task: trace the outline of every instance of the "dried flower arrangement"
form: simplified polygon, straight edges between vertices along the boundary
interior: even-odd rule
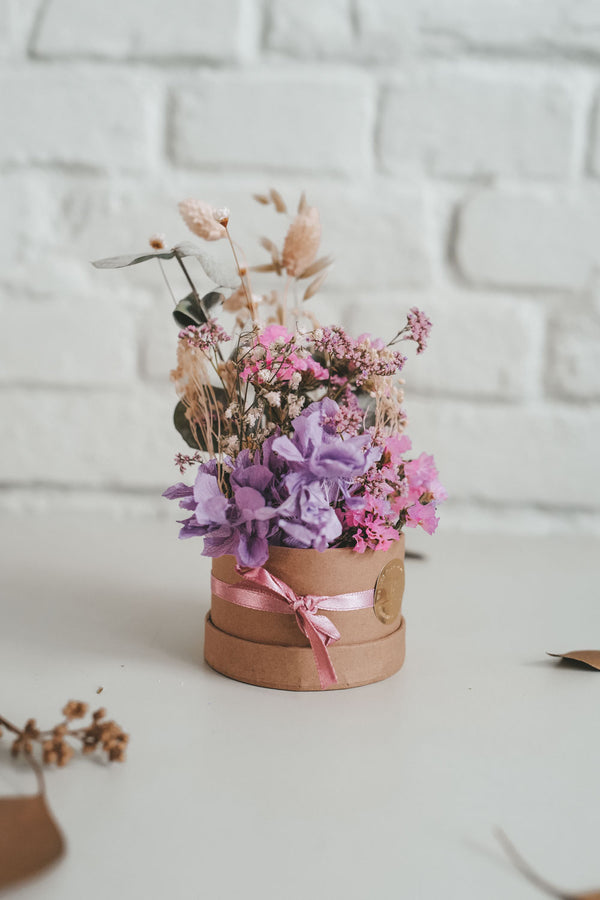
[[[191,465],[199,465],[193,485],[177,483],[164,492],[167,498],[176,499],[190,515],[182,521],[180,537],[204,537],[204,555],[216,557],[231,553],[241,567],[263,566],[273,546],[316,549],[349,548],[357,552],[388,549],[406,527],[418,527],[432,534],[438,524],[436,508],[445,497],[432,456],[408,457],[412,445],[406,433],[400,374],[407,359],[397,347],[403,341],[415,341],[418,355],[424,350],[432,323],[422,311],[412,308],[403,327],[388,341],[365,334],[353,339],[340,325],[323,327],[304,305],[323,285],[331,259],[318,256],[321,238],[319,213],[302,195],[281,247],[267,237],[259,240],[270,260],[250,267],[230,234],[229,212],[192,199],[179,204],[180,213],[192,233],[207,242],[226,240],[231,246],[235,271],[225,271],[202,247],[186,242],[167,249],[163,234],[150,237],[151,252],[97,261],[98,268],[113,268],[147,261],[175,259],[185,276],[191,292],[175,305],[174,316],[180,327],[175,370],[171,373],[179,399],[174,416],[175,427],[194,452],[175,455],[181,474]],[[218,288],[201,297],[183,260],[193,256]],[[250,273],[269,273],[277,279],[277,288],[254,294]],[[288,209],[281,195],[273,190],[254,199],[285,216]],[[230,335],[214,314],[218,307],[236,318]]]

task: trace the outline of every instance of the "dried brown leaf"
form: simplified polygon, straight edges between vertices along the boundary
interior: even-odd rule
[[[550,896],[565,900],[600,900],[600,891],[596,890],[572,893],[562,891],[539,875],[522,856],[506,835],[501,829],[495,829],[496,836],[510,860],[518,871],[533,884]]]
[[[282,213],[287,213],[287,207],[282,197],[279,192],[274,189],[270,189],[270,197],[275,207],[277,212]]]
[[[600,670],[600,650],[579,650],[560,654],[547,652],[549,656],[576,662],[580,663],[590,668]]]
[[[261,246],[271,254],[272,262],[276,269],[277,274],[281,274],[281,260],[279,250],[277,246],[273,241],[266,237],[261,237],[260,242]]]
[[[316,260],[303,271],[301,273],[298,277],[299,280],[305,279],[311,277],[331,265],[334,259],[330,256],[325,256]]]
[[[61,857],[64,852],[64,842],[60,832],[48,808],[45,796],[40,793],[32,796],[12,796],[0,798],[0,889],[34,875]]]
[[[266,237],[261,237],[259,240],[260,245],[269,252],[273,255],[279,257],[279,251],[276,244],[270,239]]]
[[[243,286],[241,286],[236,290],[223,302],[223,310],[230,312],[237,312],[242,309],[247,308],[248,302],[246,292]]]
[[[272,263],[267,264],[263,264],[250,267],[250,271],[257,272],[272,272],[277,271],[277,267]]]
[[[263,205],[268,205],[271,201],[269,197],[263,194],[254,194],[253,197],[257,202]]]
[[[309,299],[316,294],[326,279],[328,274],[327,272],[323,272],[312,281],[307,288],[304,294],[303,299],[305,301]]]
[[[302,214],[306,213],[309,207],[307,202],[306,195],[305,191],[303,191],[300,198],[297,210],[298,214]]]

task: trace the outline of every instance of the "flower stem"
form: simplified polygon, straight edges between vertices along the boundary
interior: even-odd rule
[[[24,755],[27,761],[35,773],[38,785],[38,790],[41,795],[45,794],[45,781],[42,768],[33,753],[27,752]]]
[[[24,756],[36,775],[39,793],[44,794],[45,792],[45,784],[43,772],[37,760],[31,752],[24,752]],[[7,729],[9,731],[19,736],[23,735],[22,730],[17,727],[2,716],[0,716],[0,725]]]
[[[166,275],[162,262],[159,258],[157,261],[159,265],[161,272],[163,278],[173,301],[175,307],[177,305],[177,301],[174,295],[173,291]]]
[[[195,300],[196,300],[207,322],[209,318],[209,315],[204,303],[197,290],[182,259],[177,250],[176,249],[174,255],[178,262],[188,282]],[[215,349],[221,361],[224,361],[220,348],[216,345]]]
[[[236,249],[227,226],[225,226],[226,234],[231,248],[238,272],[246,298],[246,299],[253,323],[256,321],[256,313],[246,269],[241,267]]]
[[[288,314],[287,310],[288,298],[289,287],[291,282],[291,276],[288,275],[286,279],[284,290],[283,303],[282,305],[283,319],[282,325],[287,328],[287,320]]]
[[[209,316],[203,301],[198,292],[179,253],[175,250],[175,257],[177,260],[191,289],[193,295],[206,319],[208,320]]]
[[[20,736],[23,732],[7,720],[4,717],[0,716],[0,725],[5,727],[8,730]]]

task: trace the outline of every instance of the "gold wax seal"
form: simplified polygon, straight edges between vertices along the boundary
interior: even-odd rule
[[[400,613],[405,584],[405,572],[403,562],[398,559],[390,561],[379,574],[374,588],[374,612],[381,623],[388,624],[397,618]]]

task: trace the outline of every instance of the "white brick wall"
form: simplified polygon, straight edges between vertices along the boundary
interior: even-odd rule
[[[156,136],[152,127],[154,109],[145,83],[134,75],[84,71],[73,72],[51,69],[41,74],[37,67],[27,68],[12,67],[0,77],[0,117],[4,124],[0,149],[0,162],[3,166],[34,164],[76,165],[101,169],[105,168],[144,169],[156,154]]]
[[[275,75],[271,72],[249,73],[241,72],[195,77],[193,86],[174,90],[171,143],[173,158],[177,164],[223,170],[240,169],[331,173],[364,177],[369,171],[372,146],[372,102],[374,91],[369,78],[354,72],[313,73],[297,70]]]
[[[127,59],[180,62],[187,61],[215,63],[236,62],[253,55],[257,31],[253,24],[257,19],[252,3],[242,0],[221,0],[203,3],[191,0],[146,0],[142,3],[107,0],[99,4],[83,3],[78,0],[54,0],[43,10],[32,47],[35,56],[46,59],[60,58]]]
[[[530,79],[485,77],[456,73],[452,65],[439,70],[427,71],[415,80],[406,80],[383,89],[379,142],[381,162],[385,170],[393,174],[409,174],[423,167],[436,177],[460,177],[510,175],[526,178],[563,178],[569,171],[573,139],[574,99],[558,80],[546,79],[532,84]]]
[[[94,257],[143,248],[150,232],[165,231],[173,241],[187,237],[176,210],[177,199],[191,195],[232,208],[232,230],[249,251],[257,235],[280,236],[285,222],[252,201],[249,195],[273,184],[293,201],[304,186],[323,214],[324,248],[338,259],[325,291],[312,305],[325,321],[338,317],[357,332],[389,333],[412,304],[428,309],[435,323],[429,351],[406,366],[406,395],[416,447],[434,451],[451,495],[446,527],[530,530],[600,529],[597,449],[600,437],[600,9],[597,0],[319,0],[106,0],[100,5],[71,0],[4,0],[0,5],[0,413],[4,428],[0,456],[0,509],[35,511],[58,507],[174,516],[157,494],[176,474],[170,459],[180,446],[171,428],[172,392],[168,379],[176,342],[168,297],[156,266],[102,273],[88,266]],[[176,291],[186,289],[174,273]]]

